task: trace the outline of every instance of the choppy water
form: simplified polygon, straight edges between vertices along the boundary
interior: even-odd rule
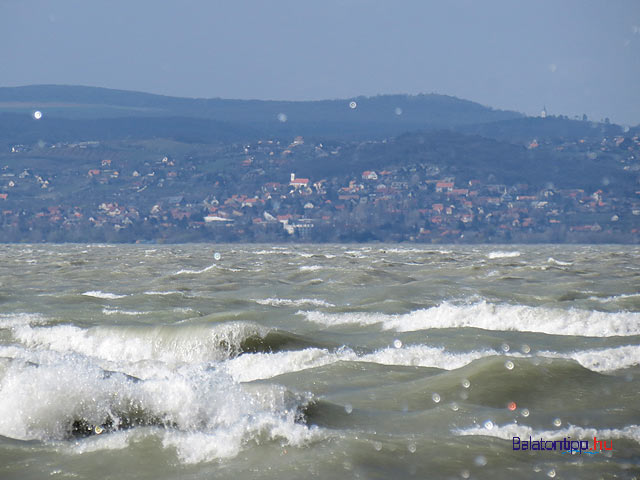
[[[0,245],[0,478],[439,478],[640,478],[640,248],[624,246],[409,247],[403,246],[138,246],[72,245],[46,246]],[[565,454],[558,451],[513,451],[512,437],[550,440],[599,438],[614,448],[598,454]]]

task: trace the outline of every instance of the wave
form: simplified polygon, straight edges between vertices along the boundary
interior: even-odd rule
[[[518,251],[493,251],[487,254],[487,258],[491,259],[508,258],[518,257],[522,254]]]
[[[326,268],[319,265],[304,265],[298,268],[301,271],[316,271]]]
[[[572,264],[572,262],[566,262],[554,259],[553,257],[549,257],[547,261],[547,263],[562,266],[571,266]]]
[[[224,368],[235,381],[242,382],[270,379],[276,376],[329,365],[340,362],[363,362],[397,366],[414,366],[452,370],[464,367],[479,359],[491,357],[518,358],[531,358],[533,356],[519,353],[506,355],[502,352],[490,349],[478,350],[466,352],[454,352],[441,347],[421,345],[410,345],[399,348],[393,347],[384,348],[371,353],[359,354],[346,346],[336,350],[313,347],[295,351],[247,353],[224,361]],[[640,346],[631,346],[599,350],[591,350],[579,351],[567,354],[547,351],[538,353],[541,356],[554,359],[573,359],[583,367],[594,372],[610,372],[640,364]]]
[[[28,325],[39,325],[46,324],[49,320],[44,315],[37,313],[12,313],[10,314],[0,314],[0,329],[11,329],[19,326]]]
[[[103,292],[98,290],[99,291],[89,291],[82,293],[83,296],[94,297],[94,298],[105,299],[118,299],[126,297],[126,295],[120,295],[112,293],[107,292]]]
[[[151,314],[153,312],[147,311],[135,311],[123,310],[115,308],[103,308],[102,313],[106,315],[118,315],[135,316]]]
[[[538,352],[538,355],[547,357],[558,358],[568,358],[574,360],[587,369],[597,372],[608,372],[640,365],[640,346],[635,345],[601,349],[594,349],[564,353],[551,352],[547,351]]]
[[[202,269],[198,270],[186,269],[182,269],[174,273],[174,275],[193,274],[200,274],[205,273],[215,268],[216,268],[217,264],[213,264],[208,266]]]
[[[265,299],[255,299],[254,301],[261,305],[276,306],[296,306],[311,305],[321,307],[334,307],[335,305],[328,302],[324,300],[312,298],[292,299],[270,298]]]
[[[565,335],[593,337],[627,336],[640,335],[640,312],[604,312],[576,309],[572,308],[567,310],[554,308],[496,304],[483,301],[468,305],[456,305],[446,302],[434,307],[396,315],[361,312],[339,313],[328,313],[316,311],[297,311],[309,321],[330,327],[334,326],[355,324],[365,326],[380,324],[383,330],[394,330],[400,332],[449,328],[479,328],[484,330],[534,332],[558,335]]]
[[[206,325],[139,327],[122,326],[82,328],[70,325],[59,325],[47,327],[35,327],[28,325],[20,325],[15,327],[12,332],[14,339],[29,348],[46,349],[62,353],[77,353],[117,364],[123,362],[160,361],[171,365],[194,362],[218,361],[240,353],[246,349],[256,349],[271,330],[249,322],[227,322],[222,324]]]
[[[542,439],[557,440],[570,437],[574,439],[591,439],[598,437],[608,440],[613,439],[628,439],[640,443],[640,425],[629,425],[621,429],[605,429],[587,428],[571,425],[565,428],[553,430],[535,430],[529,426],[518,424],[510,424],[501,426],[495,425],[491,422],[487,422],[483,427],[476,426],[463,429],[454,430],[453,433],[463,436],[488,436],[508,440],[512,440],[515,435],[521,438],[527,438],[530,436],[535,439],[544,438]]]
[[[248,443],[271,440],[293,445],[302,445],[322,435],[318,428],[305,426],[301,412],[311,399],[308,395],[295,394],[280,386],[273,385],[245,386],[235,383],[224,373],[199,366],[187,366],[178,370],[166,370],[146,380],[138,380],[118,372],[106,372],[85,357],[58,355],[39,365],[15,361],[0,381],[0,435],[19,440],[54,441],[142,426],[153,427],[146,433],[161,436],[164,447],[175,449],[181,462],[194,463],[237,456]],[[121,436],[109,443],[114,448],[120,448],[129,441],[130,436]]]

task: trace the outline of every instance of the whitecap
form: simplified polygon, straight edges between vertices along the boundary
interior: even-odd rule
[[[492,251],[486,256],[490,259],[509,258],[518,257],[522,254],[518,251]]]
[[[628,439],[640,443],[640,425],[629,425],[621,429],[595,428],[587,428],[571,425],[565,428],[545,431],[535,430],[529,426],[518,424],[508,424],[501,426],[494,425],[490,431],[482,426],[477,426],[454,430],[453,433],[463,436],[486,436],[498,438],[511,441],[514,437],[527,438],[531,437],[537,439],[542,438],[546,440],[558,440],[570,437],[573,439],[587,439],[591,441],[594,437],[599,437],[607,440],[616,439]]]
[[[217,266],[216,264],[212,264],[200,270],[184,269],[182,269],[174,273],[174,275],[191,274],[201,274],[209,271],[213,269]]]
[[[83,296],[94,297],[94,298],[105,299],[118,299],[126,297],[126,295],[121,295],[97,290],[95,291],[89,291],[82,293]]]
[[[401,332],[448,328],[477,328],[496,331],[511,331],[534,332],[558,335],[570,335],[596,337],[640,335],[640,312],[602,312],[572,308],[567,310],[554,308],[499,304],[494,304],[483,301],[468,305],[456,305],[446,302],[434,307],[413,311],[409,313],[392,315],[379,313],[358,312],[340,313],[328,313],[316,311],[298,311],[309,321],[327,326],[333,326],[354,324],[366,326],[379,324],[383,330],[393,330]]]
[[[309,298],[296,299],[276,298],[267,298],[265,299],[254,299],[255,302],[261,305],[265,305],[277,307],[280,306],[295,306],[299,307],[305,305],[309,305],[321,307],[334,307],[335,305],[326,301],[321,299]]]

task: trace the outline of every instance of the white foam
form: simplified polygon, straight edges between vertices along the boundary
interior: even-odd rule
[[[542,356],[556,358],[569,358],[575,360],[587,369],[597,372],[609,372],[634,366],[640,365],[640,345],[625,346],[601,349],[594,349],[579,351],[568,353],[561,353],[545,351],[537,353]]]
[[[175,291],[146,291],[145,290],[144,295],[155,296],[165,296],[172,295],[176,294],[180,296],[181,292]]]
[[[82,295],[90,297],[98,298],[103,299],[118,299],[126,297],[126,295],[120,295],[112,293],[99,291],[89,291],[82,293]]]
[[[13,313],[9,314],[0,314],[0,329],[9,329],[24,325],[39,325],[46,324],[48,320],[45,316],[37,313]]]
[[[106,307],[102,309],[102,313],[106,315],[118,315],[135,316],[151,314],[153,312],[145,311],[135,311],[123,310],[115,308],[106,308]]]
[[[636,298],[640,298],[640,293],[636,293],[632,294],[623,294],[606,297],[605,298],[593,296],[589,297],[589,299],[605,303],[615,302],[620,300],[624,300]]]
[[[208,266],[200,270],[184,269],[182,269],[174,273],[174,275],[191,274],[201,274],[209,271],[215,268],[217,266],[214,262],[214,264]]]
[[[343,349],[337,352],[330,352],[325,349],[310,348],[299,351],[290,351],[271,353],[261,353],[245,354],[226,361],[224,365],[225,370],[237,381],[242,382],[272,378],[278,375],[299,371],[331,364],[339,361],[358,360],[357,355],[349,349]]]
[[[568,266],[572,265],[572,262],[566,262],[554,259],[553,257],[549,257],[547,261],[547,263],[562,266]]]
[[[315,271],[323,269],[323,267],[319,265],[308,265],[310,266],[304,265],[299,268],[300,271]]]
[[[356,312],[344,313],[327,313],[315,311],[303,311],[297,312],[312,322],[328,326],[333,326],[354,324],[366,326],[378,324],[385,330],[395,330],[401,332],[447,328],[478,328],[486,330],[536,332],[549,334],[602,337],[617,336],[628,336],[640,334],[640,312],[602,312],[576,309],[572,308],[567,310],[550,308],[500,304],[498,305],[483,301],[467,305],[456,305],[446,302],[434,307],[414,311],[406,314],[392,315],[377,313]]]
[[[359,355],[349,348],[342,348],[335,351],[330,351],[326,349],[310,348],[299,351],[290,351],[271,353],[262,353],[244,354],[238,357],[230,359],[224,362],[225,371],[235,380],[239,382],[247,382],[262,379],[268,379],[280,375],[323,366],[342,361],[357,361],[389,365],[430,367],[450,370],[459,368],[466,365],[479,358],[490,356],[499,355],[498,351],[490,350],[463,352],[451,352],[442,347],[433,347],[422,345],[414,345],[400,348],[392,347],[385,348],[369,354]]]
[[[115,425],[135,414],[168,425],[167,429],[147,429],[140,433],[122,432],[81,442],[78,448],[71,448],[72,453],[109,449],[125,448],[133,437],[148,434],[161,435],[164,447],[175,448],[181,461],[193,463],[236,456],[248,443],[269,440],[278,440],[286,444],[300,446],[322,435],[319,429],[296,423],[297,410],[311,399],[307,396],[296,395],[279,386],[263,385],[244,386],[234,382],[220,370],[208,368],[204,365],[189,365],[173,370],[167,370],[144,381],[137,381],[118,373],[107,374],[87,357],[75,355],[51,355],[38,366],[24,362],[13,362],[0,382],[0,435],[21,440],[56,440],[66,438],[74,421],[82,420],[91,425],[100,425],[109,419]]]
[[[70,325],[59,325],[48,327],[32,327],[24,324],[13,329],[13,335],[17,341],[30,348],[47,349],[63,353],[77,353],[111,362],[137,362],[151,360],[164,362],[170,365],[193,362],[215,361],[227,358],[239,349],[242,342],[252,336],[264,337],[269,330],[256,324],[244,322],[228,322],[223,324],[205,325],[145,327],[128,327],[120,326],[104,327],[100,326],[86,329]]]
[[[508,258],[518,257],[522,254],[518,251],[491,251],[487,256],[487,258],[491,259]]]
[[[496,350],[488,350],[464,352],[452,352],[448,351],[443,347],[433,347],[422,345],[414,345],[401,348],[386,348],[370,354],[364,355],[358,360],[388,365],[413,366],[429,367],[450,370],[460,368],[480,358],[491,356],[500,355]]]
[[[573,439],[592,439],[596,437],[607,440],[616,439],[628,439],[640,443],[640,426],[636,425],[630,425],[620,429],[603,429],[587,428],[571,425],[565,428],[545,431],[535,430],[531,427],[519,424],[510,424],[499,426],[494,424],[492,428],[488,429],[482,426],[476,426],[464,429],[455,430],[452,432],[462,436],[486,436],[510,440],[515,436],[522,438],[528,438],[530,436],[535,439],[540,439],[557,440],[569,437]]]
[[[298,306],[309,305],[321,307],[334,307],[335,305],[321,299],[310,298],[294,299],[268,298],[266,299],[254,299],[255,302],[261,305],[276,306]]]

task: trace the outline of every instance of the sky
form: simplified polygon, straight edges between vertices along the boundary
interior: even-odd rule
[[[316,0],[0,0],[0,87],[39,84],[88,85],[187,97],[297,100],[342,98],[397,93],[439,93],[475,101],[484,105],[536,115],[545,107],[549,114],[575,116],[585,114],[592,120],[610,119],[619,124],[640,125],[640,0],[445,0]]]

